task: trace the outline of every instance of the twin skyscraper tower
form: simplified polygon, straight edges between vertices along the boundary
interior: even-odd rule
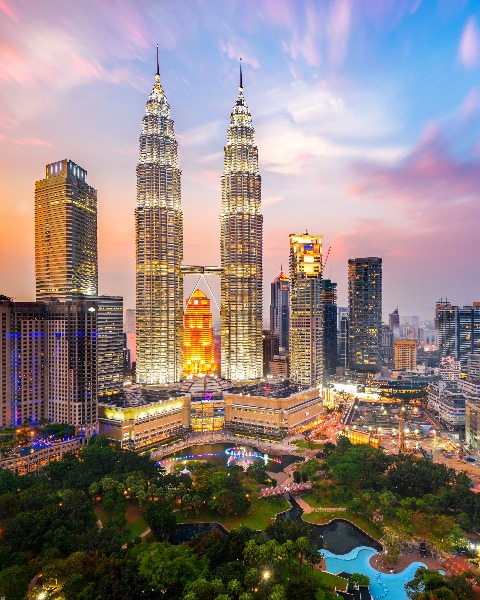
[[[258,153],[252,119],[244,97],[241,66],[239,93],[231,114],[224,154],[224,168],[222,178],[221,237],[221,267],[183,266],[183,214],[181,204],[181,171],[178,164],[177,144],[169,105],[160,81],[157,50],[157,68],[154,87],[148,99],[139,142],[139,161],[137,166],[136,251],[137,382],[141,385],[164,385],[182,380],[183,328],[183,278],[185,274],[200,273],[221,274],[221,376],[232,381],[254,380],[262,377],[263,218],[261,212],[261,179],[258,167]]]

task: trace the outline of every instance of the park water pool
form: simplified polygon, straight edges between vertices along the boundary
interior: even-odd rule
[[[404,588],[405,584],[412,580],[417,569],[425,565],[420,562],[413,563],[400,573],[388,574],[381,573],[372,567],[369,562],[370,557],[377,553],[374,549],[367,547],[358,547],[347,554],[341,555],[337,555],[325,550],[321,551],[325,558],[327,571],[336,574],[343,572],[352,574],[356,572],[367,575],[370,579],[370,591],[371,595],[374,600],[409,600]]]

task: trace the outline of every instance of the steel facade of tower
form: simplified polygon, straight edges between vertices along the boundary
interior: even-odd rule
[[[348,264],[349,325],[349,368],[360,371],[377,371],[382,364],[381,357],[382,292],[382,259],[375,257],[349,259]]]
[[[183,216],[181,206],[181,172],[178,166],[177,143],[174,134],[174,124],[170,116],[170,108],[161,85],[157,58],[157,70],[154,87],[148,99],[139,142],[139,160],[136,171],[137,177],[137,204],[135,212],[136,226],[136,274],[137,382],[141,384],[154,384],[161,385],[179,381],[182,375],[183,315],[183,281],[180,269],[183,257]]]
[[[298,235],[290,234],[290,278],[291,282],[290,315],[290,377],[296,383],[308,385],[323,385],[323,326],[322,303],[322,236],[312,236],[307,233]]]
[[[97,191],[87,183],[87,172],[70,160],[66,159],[46,165],[46,177],[35,184],[35,253],[36,299],[41,300],[54,297],[63,301],[71,301],[85,295],[97,295],[98,281],[97,229]]]
[[[221,265],[224,270],[221,276],[221,373],[223,378],[240,381],[262,378],[262,343],[263,217],[261,213],[261,179],[258,167],[258,150],[255,144],[255,134],[250,113],[243,94],[242,76],[240,71],[240,83],[239,94],[231,114],[230,125],[224,150],[224,169],[222,178],[221,243]]]

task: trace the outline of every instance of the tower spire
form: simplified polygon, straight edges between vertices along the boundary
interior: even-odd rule
[[[156,46],[156,75],[158,76],[160,75],[159,70],[159,56],[158,43]]]
[[[241,63],[242,59],[240,57],[240,84],[239,86],[240,90],[243,90],[243,84],[242,71],[242,67]]]

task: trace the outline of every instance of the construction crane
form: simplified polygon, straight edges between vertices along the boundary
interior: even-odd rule
[[[331,245],[328,249],[325,260],[323,261],[322,266],[322,270],[324,270],[328,260],[331,249]]]

